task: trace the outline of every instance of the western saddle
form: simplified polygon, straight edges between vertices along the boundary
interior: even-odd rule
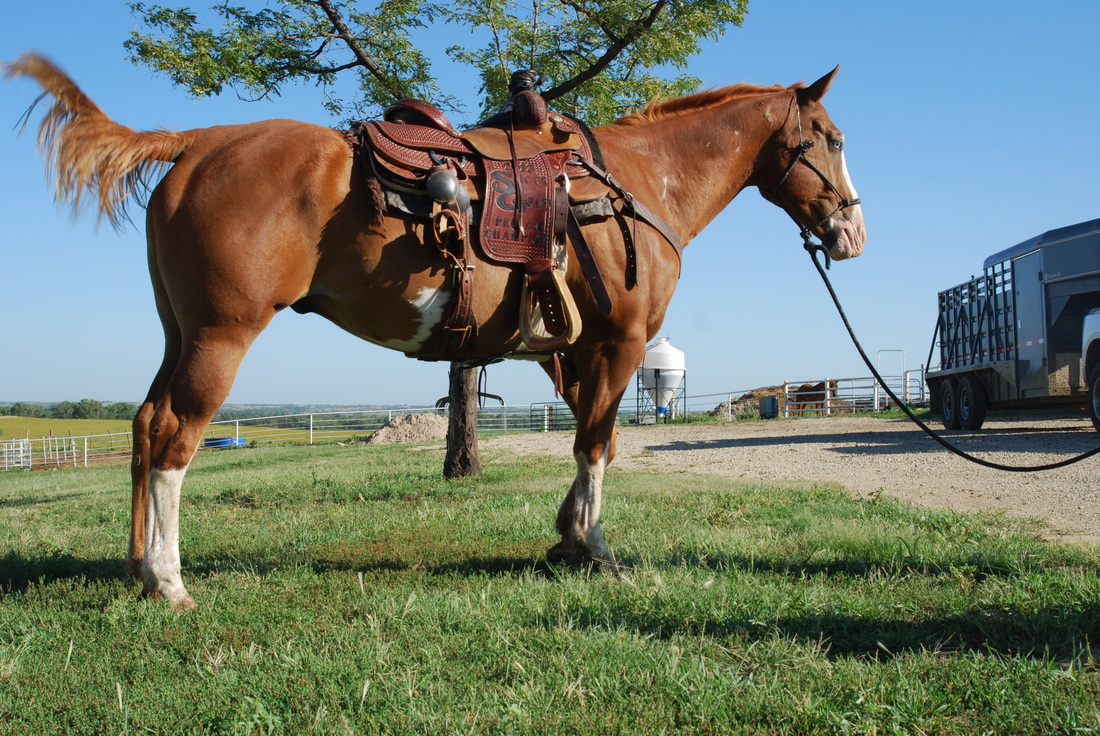
[[[541,95],[521,86],[501,112],[475,128],[457,131],[441,111],[424,101],[404,99],[385,109],[383,120],[360,122],[353,131],[358,153],[381,184],[386,206],[428,220],[429,239],[452,264],[456,295],[446,321],[419,350],[409,355],[423,360],[459,360],[469,357],[477,329],[471,310],[473,272],[468,249],[471,241],[478,243],[484,257],[502,263],[523,265],[525,272],[518,327],[530,351],[552,354],[577,340],[582,326],[578,309],[563,278],[567,235],[595,302],[606,315],[612,312],[611,300],[579,224],[615,216],[624,237],[628,264],[627,287],[636,284],[636,264],[632,234],[622,215],[632,215],[653,224],[680,252],[679,237],[658,217],[634,199],[602,167],[595,142],[579,122],[559,113],[548,112]]]

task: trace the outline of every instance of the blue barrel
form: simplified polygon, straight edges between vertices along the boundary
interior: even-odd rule
[[[219,448],[242,447],[246,446],[246,439],[243,437],[213,437],[204,439],[202,447],[208,449]]]

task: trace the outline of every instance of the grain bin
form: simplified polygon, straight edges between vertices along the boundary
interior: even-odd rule
[[[682,386],[686,372],[686,364],[684,352],[672,346],[667,338],[658,338],[646,351],[642,364],[638,372],[640,387],[646,393],[640,396],[640,406],[646,398],[655,409],[656,420],[666,419],[676,415],[678,399],[683,400]]]

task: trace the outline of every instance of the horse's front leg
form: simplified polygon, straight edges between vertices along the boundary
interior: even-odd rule
[[[569,492],[559,509],[556,526],[562,540],[548,551],[548,560],[555,563],[575,565],[590,563],[613,569],[618,567],[617,561],[605,542],[600,524],[604,476],[606,469],[615,456],[615,426],[620,400],[644,352],[644,341],[632,349],[590,351],[597,358],[585,364],[571,365],[563,372],[564,396],[578,421],[574,447],[577,473]]]
[[[612,456],[610,445],[594,459],[584,451],[576,451],[577,474],[565,499],[559,509],[556,526],[562,540],[548,551],[548,560],[554,563],[574,566],[590,563],[615,569],[618,565],[617,560],[607,546],[603,537],[600,521],[604,472]]]

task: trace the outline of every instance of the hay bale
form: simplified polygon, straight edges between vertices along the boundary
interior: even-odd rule
[[[410,443],[445,439],[447,435],[448,423],[447,417],[434,414],[422,413],[400,415],[372,434],[367,440],[367,444],[393,444]]]

